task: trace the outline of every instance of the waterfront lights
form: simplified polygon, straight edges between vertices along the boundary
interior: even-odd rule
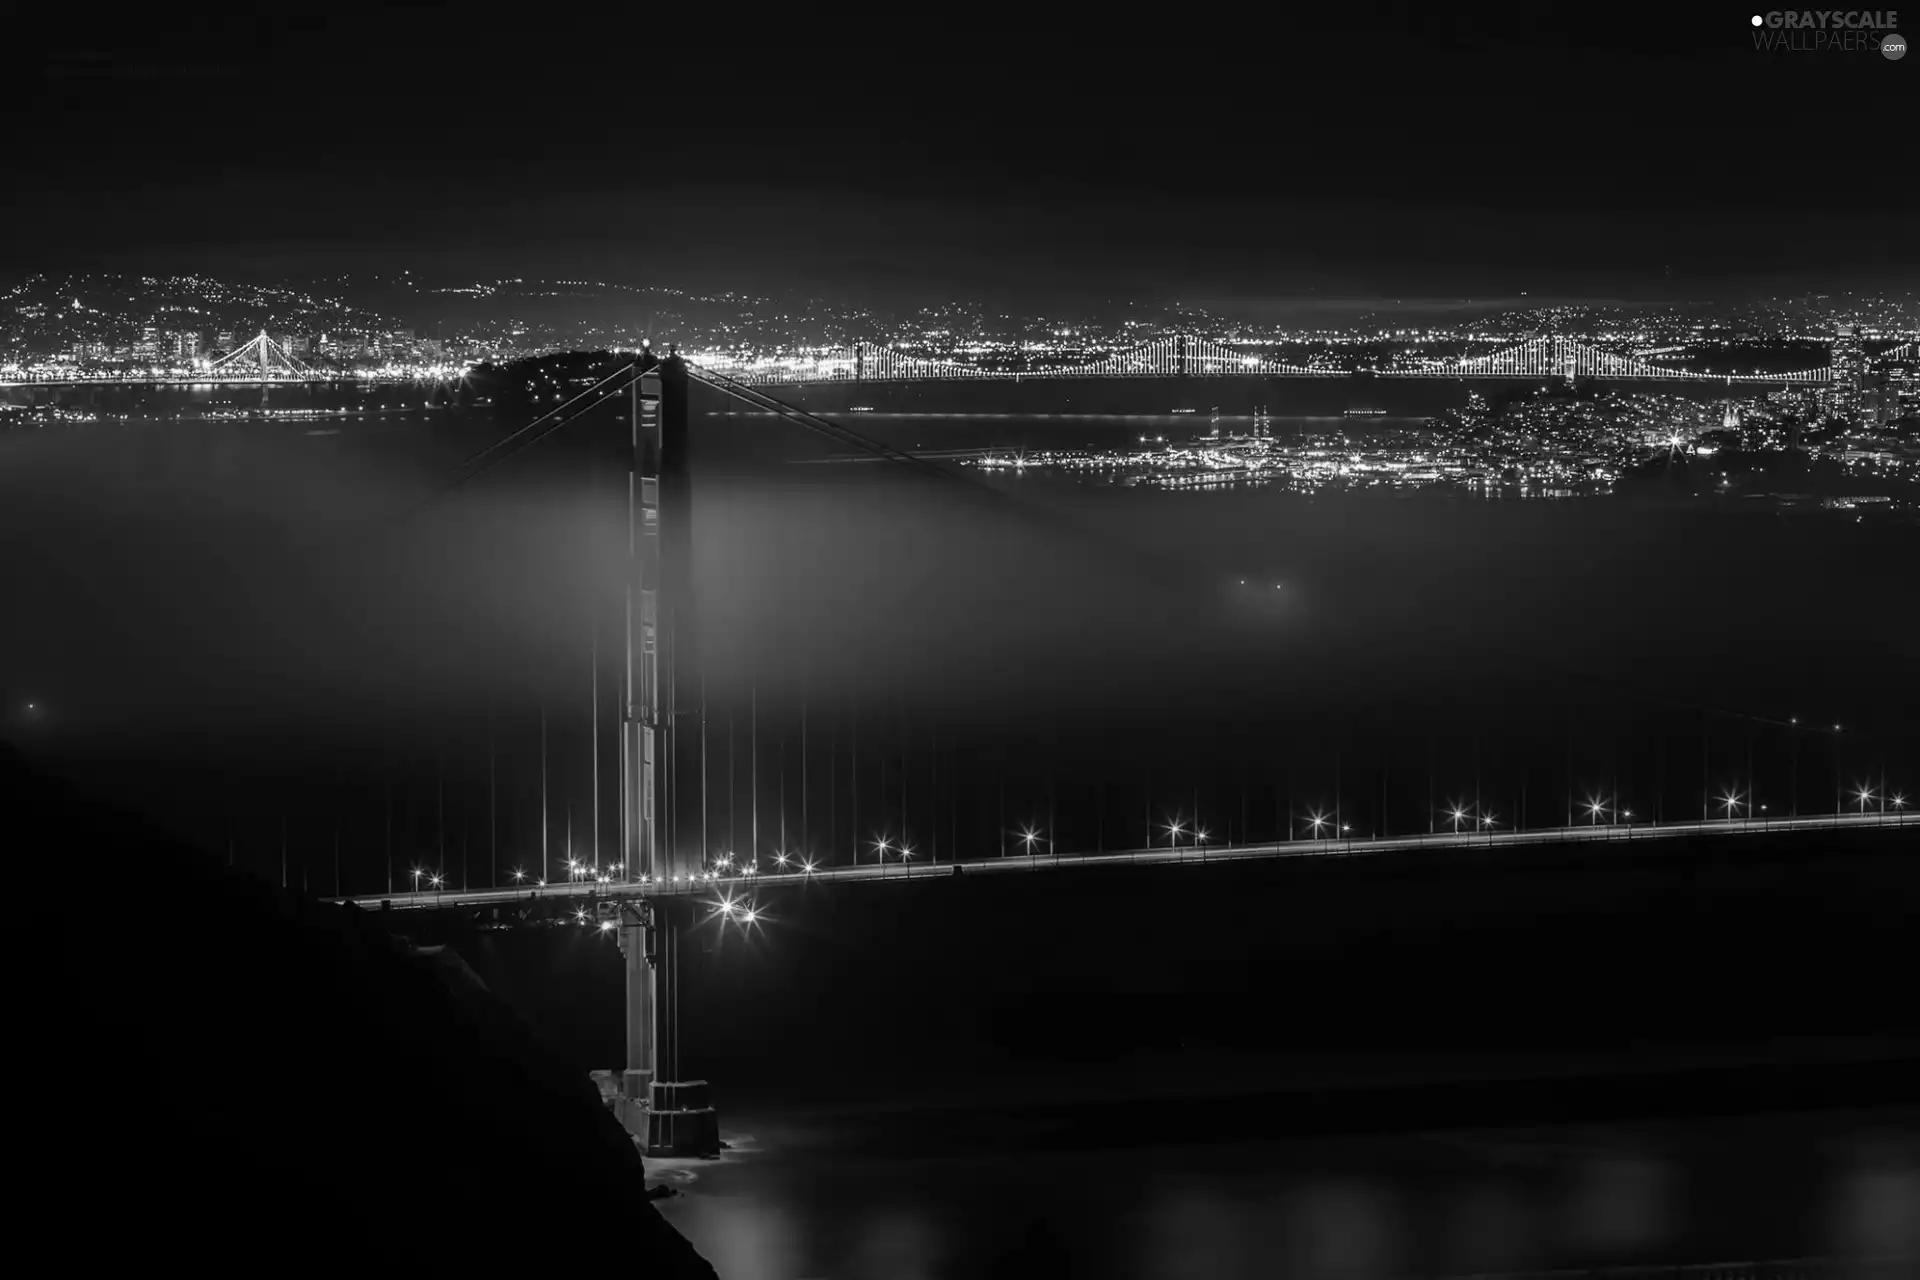
[[[1322,813],[1311,813],[1307,818],[1312,834],[1317,837],[1321,834],[1322,830],[1330,824],[1328,818]]]
[[[518,884],[524,882],[527,877],[525,871],[518,867],[512,868],[511,877],[514,883]]]
[[[908,861],[915,855],[910,846],[902,843],[898,851],[900,857],[902,861]]]
[[[1857,784],[1855,797],[1860,806],[1860,810],[1863,815],[1868,804],[1873,798],[1875,794],[1870,786]]]
[[[1169,838],[1170,846],[1177,844],[1177,837],[1185,832],[1184,824],[1176,820],[1165,825],[1164,830]]]
[[[439,889],[443,887],[444,881],[441,875],[436,873],[430,877],[430,884],[432,888]]]
[[[599,928],[602,933],[612,932],[615,927],[615,923],[610,920],[604,920],[600,922]]]
[[[788,866],[789,859],[788,855],[783,850],[776,853],[775,859],[776,865],[784,869]]]
[[[417,866],[411,869],[410,874],[413,880],[414,891],[418,892],[420,885],[420,881],[425,872]]]
[[[1736,791],[1730,791],[1719,798],[1718,803],[1726,809],[1728,818],[1733,818],[1743,801],[1743,794]]]
[[[877,857],[884,862],[885,855],[893,848],[888,837],[883,836],[874,842],[874,851]]]
[[[1896,793],[1890,797],[1890,801],[1896,809],[1903,809],[1907,801],[1902,793]]]
[[[1598,797],[1589,797],[1586,803],[1590,816],[1590,825],[1597,825],[1598,818],[1604,813],[1606,806],[1605,801]]]
[[[810,874],[814,872],[816,865],[813,861],[808,860],[801,863],[803,873]]]
[[[1467,815],[1464,809],[1457,804],[1448,812],[1447,817],[1452,821],[1454,833],[1458,834],[1460,822],[1466,819]]]
[[[1024,846],[1027,853],[1031,855],[1035,844],[1040,838],[1038,830],[1032,827],[1027,827],[1022,829],[1019,839]],[[1181,830],[1180,824],[1171,824],[1169,831],[1170,836],[1177,836]]]

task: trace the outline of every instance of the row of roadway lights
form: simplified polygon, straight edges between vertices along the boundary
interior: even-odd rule
[[[688,876],[676,873],[672,880],[693,883],[758,876],[758,860],[736,864],[732,851],[722,854],[708,870]],[[1454,803],[1441,814],[1451,825],[1451,834],[1459,835],[1463,822],[1471,829],[1492,830],[1500,826],[1497,813],[1478,813],[1477,807]],[[570,883],[590,882],[605,885],[615,883],[625,866],[620,862],[601,867],[570,857],[565,863]],[[1580,808],[1593,827],[1603,820],[1633,822],[1633,809],[1616,807],[1618,798],[1589,795]],[[1309,839],[1329,839],[1351,834],[1352,826],[1316,810],[1300,820]],[[1210,838],[1207,828],[1176,818],[1159,827],[1172,847],[1178,847],[1183,837],[1202,849]],[[1903,812],[1907,802],[1904,793],[1880,794],[1868,783],[1856,783],[1852,798],[1863,815],[1874,800]],[[884,864],[890,855],[907,865],[916,855],[910,844],[882,835],[870,844],[877,861]],[[1714,802],[1729,820],[1737,818],[1744,807],[1750,816],[1754,810],[1748,793],[1729,787]],[[1053,851],[1053,843],[1036,826],[1021,827],[1015,838],[1029,858],[1040,844]],[[783,873],[796,869],[808,875],[818,870],[817,862],[782,851],[775,853],[773,861]],[[415,866],[411,871],[415,893],[420,891],[423,878],[433,891],[445,888],[444,875]],[[510,876],[516,885],[525,884],[531,876],[521,867],[514,867]],[[732,899],[722,899],[725,915],[736,914]],[[756,918],[751,908],[737,908],[749,924]],[[537,888],[548,887],[545,878],[533,878]],[[649,883],[650,877],[642,875],[639,883]],[[1767,812],[1767,805],[1759,805],[1758,812]]]
[[[710,869],[690,876],[674,875],[673,881],[712,882],[724,878],[754,878],[759,872],[757,861],[735,865],[732,852],[723,854]],[[1476,807],[1454,804],[1441,814],[1451,825],[1451,834],[1460,835],[1462,822],[1472,829],[1494,830],[1500,825],[1497,813],[1478,813]],[[1616,808],[1617,797],[1588,796],[1580,806],[1591,827],[1603,820],[1633,822],[1632,808]],[[571,858],[566,861],[569,883],[589,882],[606,885],[616,882],[624,866],[617,862],[601,868]],[[1337,823],[1323,812],[1314,812],[1299,820],[1310,839],[1330,839],[1353,832],[1351,823]],[[1210,838],[1207,828],[1175,819],[1160,826],[1171,847],[1177,847],[1183,837],[1202,849]],[[1856,783],[1853,799],[1862,815],[1875,800],[1903,812],[1907,802],[1904,793],[1880,794],[1870,784]],[[1754,810],[1748,793],[1730,787],[1713,802],[1729,820],[1737,818],[1744,807],[1750,816]],[[882,835],[871,844],[879,863],[892,856],[905,865],[916,856],[911,846]],[[808,875],[818,870],[818,863],[782,851],[775,854],[774,863],[783,873],[796,869]],[[1052,852],[1053,844],[1035,827],[1025,827],[1015,837],[1029,858],[1042,843]],[[411,870],[414,892],[420,892],[422,879],[436,892],[446,886],[443,874],[416,867]],[[530,877],[524,869],[516,866],[510,874],[515,885],[525,884]],[[548,887],[545,878],[534,878],[535,887]],[[643,874],[640,884],[651,880]],[[1763,803],[1757,811],[1768,812]]]

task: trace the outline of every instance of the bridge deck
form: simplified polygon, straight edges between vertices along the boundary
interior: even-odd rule
[[[1002,874],[1083,867],[1209,864],[1277,858],[1358,857],[1401,850],[1650,841],[1695,836],[1733,836],[1802,831],[1920,829],[1920,813],[1872,813],[1761,820],[1740,819],[1654,824],[1606,824],[1519,831],[1427,835],[1402,837],[1321,839],[1246,845],[1139,849],[1098,853],[1026,854],[954,861],[891,862],[819,867],[811,871],[775,868],[754,874],[707,876],[667,884],[574,882],[535,887],[400,892],[335,899],[375,910],[388,902],[394,909],[445,908],[571,898],[688,895],[761,884],[787,884],[814,881],[905,881],[952,874],[957,867],[966,874]]]

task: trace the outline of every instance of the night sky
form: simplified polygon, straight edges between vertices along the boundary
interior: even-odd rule
[[[1747,10],[1689,14],[1614,8],[1504,17],[1387,17],[1339,31],[1285,14],[1247,22],[1243,40],[1208,25],[1106,47],[1023,33],[984,13],[945,13],[939,38],[887,49],[832,42],[833,25],[796,17],[803,39],[727,41],[754,20],[499,24],[473,10],[423,9],[377,22],[283,19],[266,26],[185,16],[23,32],[11,67],[17,99],[0,208],[0,272],[121,266],[275,276],[409,268],[434,275],[562,275],[704,289],[810,288],[852,301],[931,302],[961,294],[1061,306],[1127,296],[1276,303],[1307,298],[1681,298],[1892,283],[1914,270],[1913,179],[1897,167],[1920,64],[1867,54],[1755,52]]]

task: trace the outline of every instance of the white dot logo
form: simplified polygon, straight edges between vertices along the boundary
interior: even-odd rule
[[[1903,37],[1896,33],[1890,33],[1882,39],[1880,48],[1884,56],[1890,60],[1898,60],[1905,56],[1907,45]]]
[[[1755,27],[1761,27],[1764,23],[1764,19],[1762,15],[1754,14],[1751,19],[1751,24]]]

